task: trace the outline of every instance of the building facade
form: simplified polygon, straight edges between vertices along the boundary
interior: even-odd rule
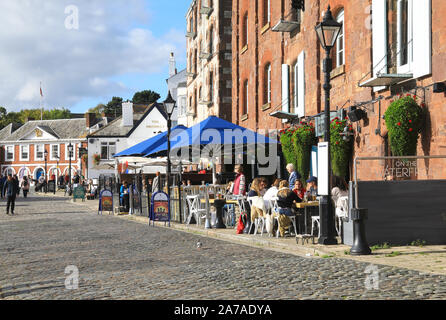
[[[418,155],[441,155],[446,149],[445,94],[436,89],[446,81],[445,52],[446,42],[442,32],[446,27],[446,22],[441,13],[446,11],[446,2],[439,0],[368,0],[350,1],[344,0],[296,1],[301,6],[298,10],[291,7],[292,1],[266,0],[234,0],[233,21],[233,122],[252,129],[281,128],[291,125],[284,120],[274,117],[279,110],[295,122],[303,120],[310,121],[317,125],[322,121],[320,113],[324,111],[323,64],[325,52],[320,45],[314,27],[321,22],[329,4],[334,18],[344,25],[332,52],[333,67],[331,71],[331,105],[332,117],[345,115],[356,107],[367,113],[365,119],[352,123],[355,133],[352,160],[356,157],[391,155],[388,134],[383,116],[389,105],[402,94],[414,96],[425,111],[424,125],[418,143]],[[418,161],[418,178],[445,178],[444,160],[436,161]],[[380,179],[381,170],[373,171],[370,167],[382,167],[382,162],[364,161],[358,164],[359,178],[364,179]],[[318,127],[318,134],[322,139],[323,128]],[[354,173],[351,167],[350,176]]]
[[[87,144],[86,136],[89,132],[88,119],[63,119],[57,120],[29,121],[21,126],[11,124],[0,131],[0,169],[2,174],[17,174],[20,179],[25,175],[37,180],[41,176],[47,175],[50,180],[53,176],[57,178],[61,175],[65,175],[69,174],[70,161],[71,159],[71,171],[72,177],[76,171],[80,174],[85,175],[86,171],[85,163],[79,155],[79,148],[86,148]],[[73,153],[70,160],[68,149],[69,144],[73,145]],[[45,152],[47,152],[47,156],[45,160]]]
[[[88,178],[97,178],[101,175],[112,175],[116,173],[117,168],[116,163],[120,160],[113,158],[114,155],[167,130],[167,116],[161,104],[155,103],[149,106],[141,105],[135,105],[129,101],[122,104],[122,116],[117,118],[102,128],[88,135]],[[173,127],[177,124],[173,121]],[[95,158],[100,160],[96,162]]]
[[[232,53],[231,37],[232,29],[231,25],[232,15],[232,0],[193,0],[186,15],[187,23],[187,84],[188,124],[193,125],[213,115],[231,121],[232,89],[231,65]]]

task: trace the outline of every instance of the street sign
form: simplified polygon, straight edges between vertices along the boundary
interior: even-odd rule
[[[169,197],[166,193],[162,192],[156,192],[152,197],[151,213],[149,217],[149,219],[153,222],[153,226],[155,221],[161,221],[166,223],[169,222],[169,228],[170,226],[170,222],[171,216],[169,208],[170,208],[170,201]],[[150,220],[149,223],[150,225]]]
[[[85,188],[81,186],[77,186],[79,187],[74,188],[73,193],[73,200],[76,201],[76,199],[82,199],[82,201],[85,201]]]
[[[329,160],[329,142],[323,142],[318,144],[317,161],[317,165],[318,175],[317,173],[318,181],[318,195],[327,196],[329,193],[329,174],[328,170]]]
[[[112,212],[113,212],[113,193],[109,190],[104,190],[100,193],[99,202],[99,207],[98,214],[102,214],[103,211]]]

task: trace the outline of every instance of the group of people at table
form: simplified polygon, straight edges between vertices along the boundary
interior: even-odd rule
[[[303,216],[296,206],[297,203],[315,201],[318,194],[317,189],[317,178],[313,176],[306,180],[306,189],[304,186],[300,174],[296,172],[293,164],[288,164],[287,169],[289,176],[289,180],[284,180],[276,179],[273,183],[270,188],[267,188],[268,183],[266,178],[255,178],[251,184],[249,190],[246,190],[246,179],[243,173],[243,168],[240,164],[235,167],[236,177],[229,187],[229,194],[246,196],[250,203],[250,222],[254,223],[257,218],[262,217],[265,219],[265,225],[268,233],[274,234],[274,224],[275,218],[278,218],[278,226],[280,235],[284,237],[286,232],[292,225],[292,221],[290,217],[298,217]],[[348,188],[345,180],[335,176],[333,180],[332,198],[336,206],[339,197],[348,196]],[[277,201],[278,210],[270,210],[272,201]],[[299,232],[295,229],[295,233]]]

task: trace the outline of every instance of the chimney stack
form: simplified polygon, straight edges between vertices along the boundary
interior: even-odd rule
[[[176,63],[175,57],[173,52],[170,53],[169,68],[169,77],[171,77],[177,74]]]
[[[91,112],[87,112],[85,115],[86,123],[86,127],[89,128],[90,128],[95,125],[96,119],[96,114]]]
[[[134,123],[133,122],[133,103],[128,101],[123,103],[122,104],[122,126],[129,127],[133,127]]]

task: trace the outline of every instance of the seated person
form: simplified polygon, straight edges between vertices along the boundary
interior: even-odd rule
[[[257,178],[255,178],[251,184],[251,188],[248,194],[248,199],[249,197],[252,202],[251,209],[251,222],[254,222],[256,218],[265,216],[264,215],[265,210],[263,198],[261,196],[261,179]]]
[[[306,190],[303,186],[302,182],[300,180],[296,180],[295,185],[293,191],[302,201],[304,198],[304,196],[306,192]]]
[[[307,197],[312,197],[313,199],[318,195],[317,188],[317,178],[313,176],[305,182],[307,182],[307,191],[306,193]]]
[[[277,202],[279,207],[279,231],[281,236],[283,237],[286,230],[290,227],[292,223],[289,216],[296,216],[298,213],[295,203],[299,203],[303,201],[293,192],[289,188],[288,181],[284,180],[280,183],[280,187],[278,193],[278,198]],[[297,230],[294,231],[297,232]]]
[[[331,194],[332,192],[332,198],[337,208],[339,206],[338,203],[339,198],[344,197],[348,197],[348,186],[345,180],[337,176],[333,176],[333,183],[332,181],[333,188]]]

